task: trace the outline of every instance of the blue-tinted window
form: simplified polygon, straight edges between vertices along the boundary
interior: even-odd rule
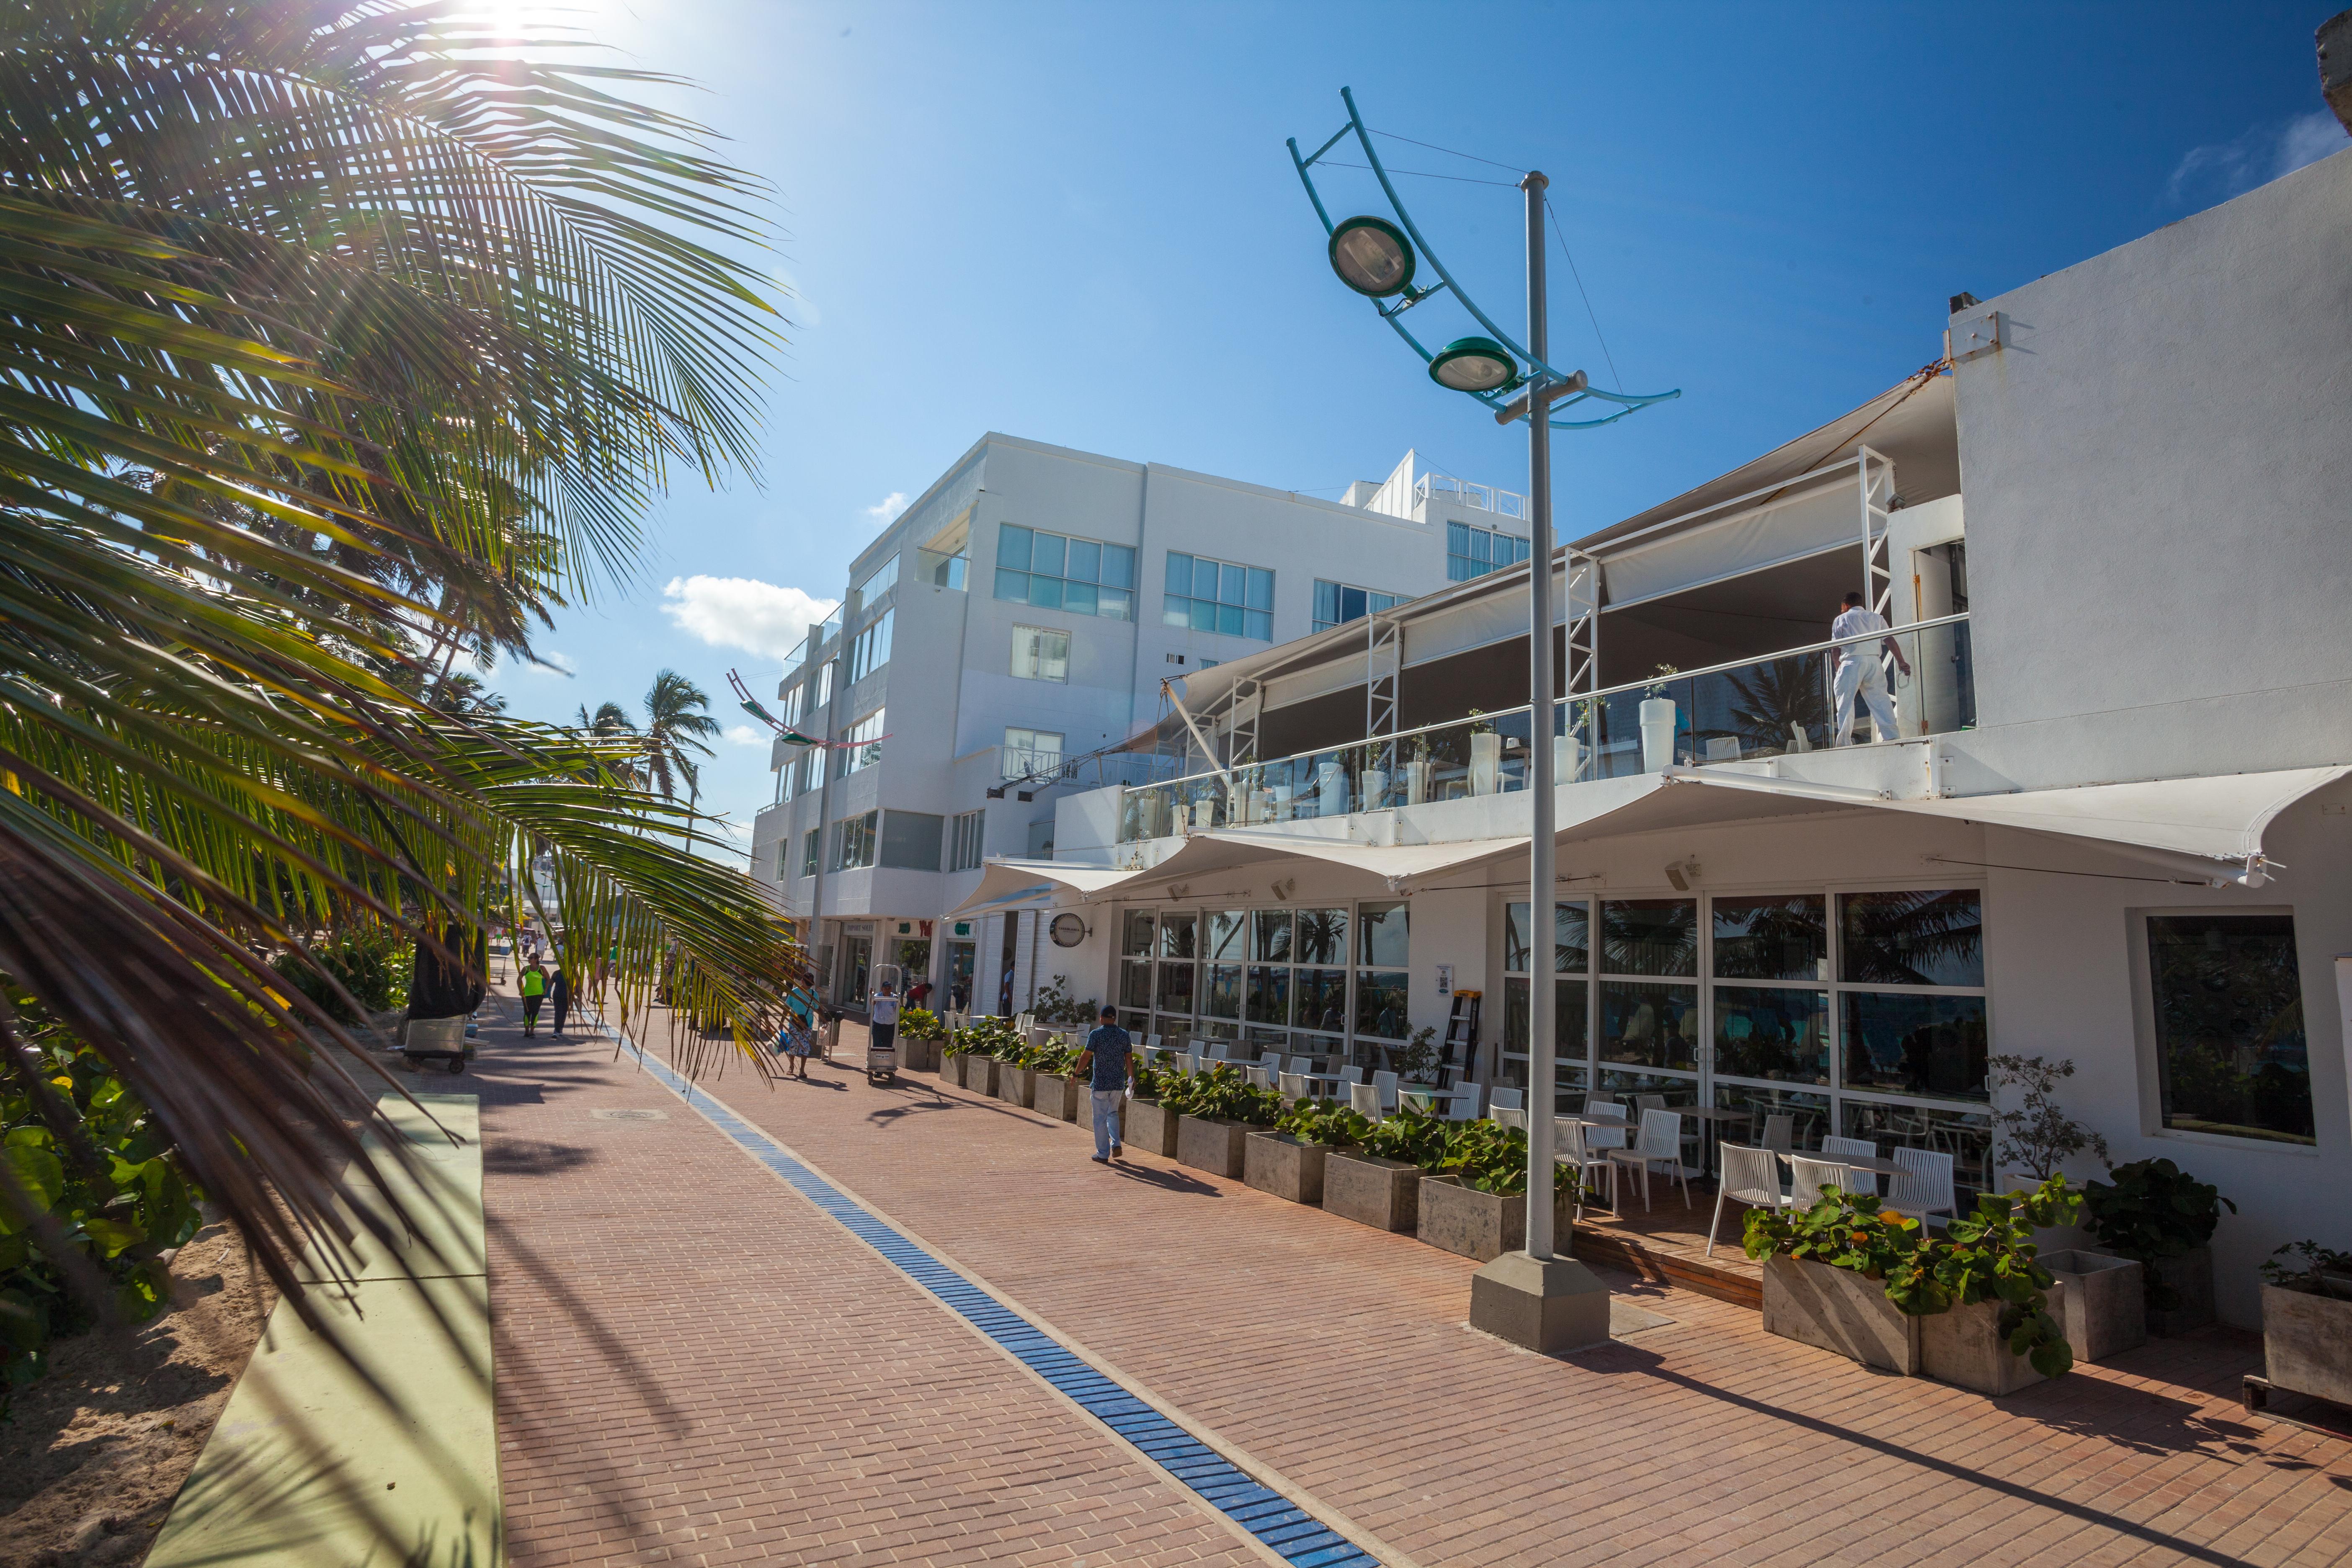
[[[1198,557],[1186,552],[1171,551],[1167,557],[1167,589],[1164,596],[1163,625],[1268,641],[1273,640],[1274,574],[1266,570]]]
[[[1466,581],[1528,559],[1530,546],[1526,539],[1455,521],[1447,524],[1447,574],[1449,581]]]
[[[1118,619],[1131,619],[1135,551],[1130,547],[1074,538],[1006,523],[1001,526],[995,595],[1000,600]]]
[[[1402,596],[1326,580],[1318,580],[1315,586],[1313,630],[1319,632],[1390,608],[1402,601]]]

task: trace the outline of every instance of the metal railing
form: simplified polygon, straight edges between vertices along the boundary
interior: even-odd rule
[[[1858,637],[1808,645],[1759,658],[1659,675],[1556,702],[1550,725],[1555,777],[1564,784],[1826,750],[1871,739],[1914,739],[1972,727],[1976,720],[1968,616],[1961,614]],[[1129,789],[1122,801],[1119,841],[1129,842],[1222,826],[1273,824],[1519,791],[1528,786],[1533,710],[1524,706],[1344,745]],[[1879,718],[1892,718],[1895,733],[1879,734]]]
[[[1524,521],[1529,516],[1527,498],[1523,494],[1460,479],[1440,472],[1427,471],[1417,477],[1413,493],[1416,507],[1426,502],[1433,495],[1448,497],[1467,509],[1489,511]]]

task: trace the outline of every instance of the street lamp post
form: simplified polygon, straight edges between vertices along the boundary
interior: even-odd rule
[[[1295,167],[1328,234],[1332,268],[1421,356],[1437,385],[1476,398],[1504,425],[1524,418],[1529,425],[1530,942],[1538,955],[1552,950],[1556,874],[1554,748],[1551,430],[1596,428],[1680,394],[1633,395],[1591,388],[1583,372],[1562,372],[1549,362],[1545,227],[1547,177],[1537,171],[1524,175],[1528,283],[1527,342],[1519,346],[1473,300],[1433,253],[1400,199],[1349,90],[1341,89],[1349,121],[1309,155],[1289,142]],[[1557,990],[1550,963],[1539,958],[1529,966],[1526,1247],[1488,1263],[1473,1279],[1471,1325],[1532,1348],[1553,1352],[1608,1338],[1608,1292],[1588,1268],[1559,1253],[1554,1222]],[[1311,169],[1351,132],[1398,221],[1362,215],[1334,223],[1317,188]],[[1433,352],[1400,319],[1440,292],[1448,292],[1487,334],[1457,338]],[[1599,418],[1554,419],[1554,410],[1594,400],[1615,406]],[[1418,261],[1426,258],[1438,281],[1414,288]]]

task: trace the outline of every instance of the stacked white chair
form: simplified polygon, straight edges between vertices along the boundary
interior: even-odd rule
[[[1489,1099],[1489,1110],[1503,1109],[1521,1110],[1525,1108],[1524,1090],[1506,1087],[1494,1089]]]
[[[1498,1125],[1507,1129],[1515,1128],[1523,1131],[1528,1128],[1527,1111],[1523,1109],[1500,1106],[1490,1107],[1487,1117]]]
[[[1278,1075],[1278,1086],[1281,1096],[1286,1101],[1294,1102],[1307,1096],[1309,1089],[1308,1082],[1304,1077],[1296,1073],[1287,1072]]]
[[[1376,1070],[1371,1077],[1382,1115],[1396,1110],[1399,1101],[1399,1076],[1392,1070]]]
[[[1375,1121],[1382,1120],[1384,1115],[1380,1090],[1375,1084],[1359,1082],[1349,1085],[1350,1109],[1358,1114]]]
[[[1585,1121],[1568,1118],[1555,1118],[1555,1163],[1576,1170],[1583,1185],[1594,1184],[1589,1180],[1594,1173],[1605,1173],[1609,1177],[1611,1206],[1615,1207],[1615,1172],[1605,1152],[1591,1146],[1588,1141],[1594,1130]],[[1580,1218],[1582,1205],[1580,1187],[1572,1217]],[[1622,1131],[1615,1134],[1622,1142]]]
[[[1870,1141],[1839,1136],[1826,1136],[1822,1140],[1821,1148],[1823,1155],[1848,1155],[1875,1158],[1878,1153],[1877,1144]],[[1876,1174],[1859,1168],[1850,1168],[1850,1178],[1853,1184],[1850,1192],[1875,1195],[1878,1190]]]
[[[1902,1170],[1888,1180],[1887,1206],[1904,1214],[1924,1215],[1939,1213],[1957,1218],[1957,1199],[1954,1183],[1954,1158],[1949,1152],[1897,1146],[1890,1157]]]
[[[1476,1120],[1481,1113],[1485,1086],[1475,1083],[1464,1083],[1454,1087],[1446,1104],[1444,1120],[1458,1121]]]
[[[1792,1142],[1793,1114],[1785,1112],[1776,1112],[1766,1115],[1762,1146],[1781,1154],[1793,1153]]]
[[[1790,1158],[1792,1205],[1801,1208],[1810,1208],[1822,1198],[1822,1188],[1832,1187],[1850,1192],[1853,1173],[1842,1164],[1797,1155]]]
[[[1721,1172],[1718,1191],[1705,1256],[1711,1257],[1726,1200],[1749,1206],[1778,1210],[1791,1207],[1791,1200],[1781,1192],[1778,1155],[1770,1148],[1744,1146],[1724,1142],[1718,1148]]]
[[[1673,1179],[1682,1184],[1687,1208],[1692,1206],[1681,1147],[1681,1116],[1677,1112],[1646,1108],[1642,1114],[1638,1142],[1633,1147],[1614,1152],[1608,1156],[1613,1163],[1640,1175],[1645,1213],[1650,1208],[1649,1178],[1653,1166],[1665,1165]]]

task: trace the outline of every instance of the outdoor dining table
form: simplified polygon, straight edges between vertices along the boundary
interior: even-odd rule
[[[1754,1114],[1750,1110],[1696,1105],[1686,1105],[1669,1108],[1681,1114],[1706,1123],[1752,1123]],[[1717,1139],[1702,1135],[1702,1175],[1714,1173],[1718,1158],[1716,1152]]]

